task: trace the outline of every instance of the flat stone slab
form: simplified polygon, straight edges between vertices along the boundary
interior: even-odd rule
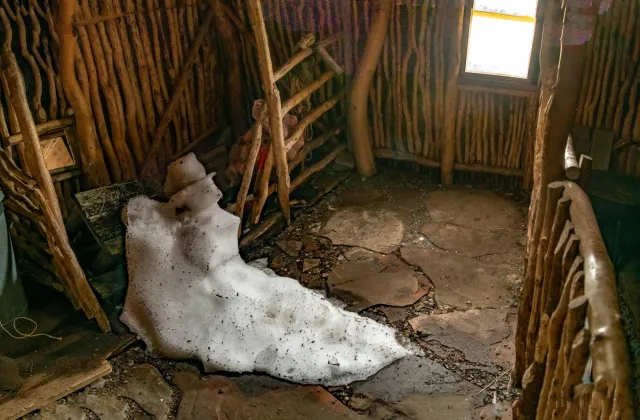
[[[394,323],[392,322],[397,322],[402,320],[408,317],[410,313],[407,308],[399,307],[385,306],[381,306],[380,309],[385,315],[388,321]]]
[[[492,192],[474,189],[452,189],[435,191],[429,194],[426,199],[427,207],[432,221],[438,223],[446,223],[458,225],[473,229],[489,231],[502,230],[520,230],[524,221],[523,215],[515,204],[508,200],[498,196]]]
[[[472,257],[476,257],[493,254],[501,254],[522,253],[522,249],[518,243],[519,238],[515,233],[507,232],[485,231],[452,224],[442,223],[427,223],[421,227],[420,232],[427,237],[428,240],[438,248],[455,252],[464,255]]]
[[[169,411],[173,392],[169,384],[166,383],[158,370],[151,365],[146,364],[132,366],[131,375],[122,390],[120,395],[127,397],[133,400],[143,409],[148,413],[154,416],[154,418],[159,420],[167,418]]]
[[[256,387],[250,384],[260,377],[253,375],[244,375],[237,378],[230,378],[211,375],[200,378],[198,373],[192,370],[176,371],[173,380],[183,394],[178,410],[176,420],[257,420],[270,419],[293,420],[303,419],[316,420],[356,420],[362,418],[342,404],[323,388],[318,386],[296,386],[270,379],[268,384]],[[244,383],[238,384],[236,379],[243,379]]]
[[[515,332],[513,321],[518,316],[514,309],[482,309],[431,315],[422,315],[408,321],[414,330],[427,335],[424,340],[426,348],[430,348],[430,343],[437,342],[447,347],[453,348],[462,352],[468,361],[485,365],[498,365],[506,369],[512,365],[514,359],[513,346],[509,339],[513,339]]]
[[[39,420],[85,420],[88,418],[85,412],[79,406],[72,404],[64,404],[54,403],[54,404],[43,409],[33,417]]]
[[[127,418],[127,412],[128,406],[127,402],[112,396],[93,394],[86,394],[79,404],[80,406],[88,409],[93,412],[96,416],[102,420],[123,420]]]
[[[408,396],[398,403],[390,404],[393,409],[407,419],[414,420],[469,420],[473,419],[473,395],[440,394],[434,395],[420,395],[414,394]]]
[[[370,261],[382,257],[382,254],[365,249],[356,247],[352,247],[343,253],[347,260],[352,261]]]
[[[514,296],[509,290],[520,281],[520,275],[513,269],[501,266],[496,266],[477,261],[473,258],[442,251],[422,248],[415,246],[406,246],[401,249],[402,258],[410,264],[419,266],[435,285],[435,299],[438,304],[467,309],[474,308],[502,308],[510,306],[513,302]]]
[[[358,311],[375,305],[382,304],[392,306],[406,306],[414,303],[429,292],[428,280],[392,254],[367,261],[348,261],[335,266],[329,274],[327,281],[330,292],[340,299],[348,303],[347,310]]]
[[[398,209],[393,209],[384,203],[378,203],[370,205],[349,207],[339,209],[333,213],[321,228],[318,234],[328,238],[336,245],[354,246],[385,254],[391,253],[396,250],[404,237],[405,232],[404,213]]]
[[[428,395],[433,394],[466,395],[477,392],[479,388],[463,379],[435,361],[423,357],[412,356],[401,359],[386,367],[372,377],[365,381],[355,383],[351,385],[355,393],[364,394],[373,399],[379,399],[388,403],[398,403],[408,396],[414,394]]]

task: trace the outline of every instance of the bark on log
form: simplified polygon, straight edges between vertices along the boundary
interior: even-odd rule
[[[73,16],[77,7],[77,0],[60,0],[58,15],[58,36],[60,44],[59,59],[61,80],[65,93],[75,112],[78,135],[80,139],[81,165],[89,183],[93,186],[102,186],[111,183],[95,130],[93,116],[76,78],[74,67],[74,56],[77,45],[72,26]]]
[[[445,91],[445,99],[443,139],[441,158],[442,162],[441,173],[442,183],[450,186],[453,182],[453,167],[455,159],[455,150],[456,140],[455,138],[456,112],[458,97],[458,78],[461,60],[461,45],[464,11],[462,5],[453,3],[446,5],[447,32],[450,36],[447,49],[448,55],[448,67]],[[486,108],[484,112],[489,112]],[[483,163],[487,164],[486,159]],[[488,142],[489,138],[484,140]]]

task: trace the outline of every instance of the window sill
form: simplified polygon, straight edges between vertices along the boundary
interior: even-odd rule
[[[495,78],[491,76],[486,77],[475,75],[460,75],[458,83],[458,89],[465,91],[487,92],[512,96],[528,97],[537,95],[538,91],[538,84],[533,84],[528,80],[516,81],[505,78]]]

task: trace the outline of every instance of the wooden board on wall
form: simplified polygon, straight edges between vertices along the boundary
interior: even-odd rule
[[[613,131],[600,129],[594,129],[590,153],[592,160],[592,170],[608,170],[610,165],[610,161],[612,149],[613,146],[615,133]]]
[[[572,130],[571,134],[576,155],[578,158],[582,155],[590,156],[591,146],[591,132],[591,128],[584,126],[575,126]]]

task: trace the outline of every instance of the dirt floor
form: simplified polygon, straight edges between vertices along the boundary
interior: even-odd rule
[[[169,361],[150,357],[138,343],[110,361],[114,370],[101,380],[27,418],[58,419],[145,419],[149,418],[210,419],[448,419],[480,419],[511,418],[510,406],[515,394],[508,386],[513,358],[517,298],[522,278],[526,208],[521,197],[474,188],[441,189],[417,174],[387,172],[365,181],[354,175],[311,210],[301,215],[286,231],[243,256],[248,261],[264,259],[277,274],[297,279],[304,285],[339,300],[338,304],[397,329],[400,339],[419,348],[424,353],[398,361],[367,380],[339,388],[305,387],[258,375],[219,374],[202,376],[197,363]]]

